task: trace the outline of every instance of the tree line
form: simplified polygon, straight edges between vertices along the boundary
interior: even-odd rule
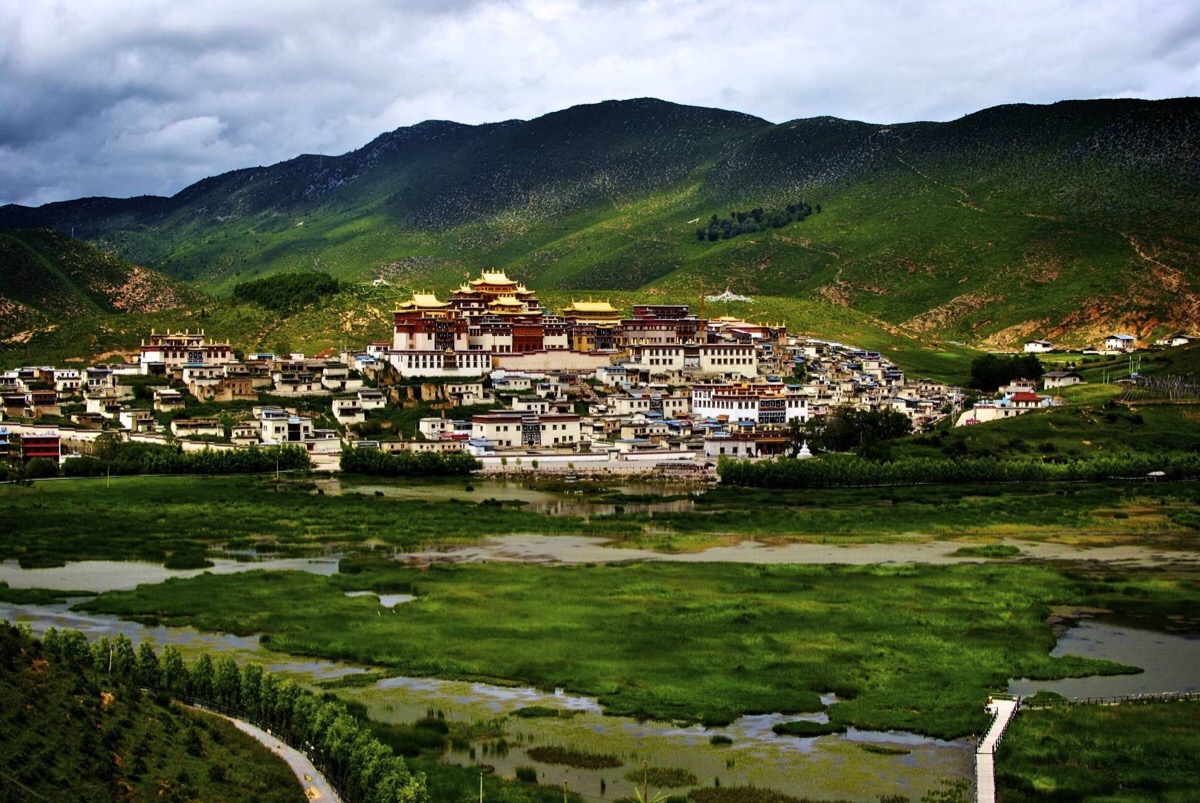
[[[467,476],[482,467],[480,462],[466,452],[385,452],[379,449],[344,447],[341,454],[340,468],[343,472],[376,476],[406,477],[411,476]]]
[[[1042,377],[1045,372],[1044,366],[1035,355],[1007,355],[986,354],[972,360],[970,387],[991,392],[1018,379],[1027,379],[1036,381]]]
[[[50,459],[36,458],[23,465],[0,463],[0,480],[44,479],[58,476],[75,477],[168,474],[218,475],[260,473],[279,471],[309,470],[311,463],[308,453],[302,446],[292,444],[266,447],[251,446],[243,448],[184,452],[182,447],[121,441],[117,436],[102,435],[97,439],[93,455],[65,460],[61,465]]]
[[[1103,481],[1113,479],[1148,479],[1153,471],[1155,479],[1179,480],[1200,478],[1200,454],[1172,455],[1133,455],[1060,462],[982,458],[959,459],[916,457],[880,462],[849,454],[831,454],[806,460],[785,457],[757,463],[721,457],[717,471],[722,483],[739,486],[788,489],[937,484],[977,484],[1031,482]]]
[[[714,213],[707,224],[695,230],[698,242],[714,242],[720,240],[727,240],[745,233],[759,232],[782,227],[796,221],[802,220],[813,214],[814,208],[805,202],[788,204],[785,208],[768,212],[761,207],[740,211],[731,211],[729,217],[723,218]],[[814,210],[819,213],[822,207],[818,204]]]
[[[49,655],[80,667],[88,667],[111,681],[133,689],[143,688],[175,698],[195,702],[266,727],[292,745],[305,748],[316,765],[336,785],[349,803],[425,803],[428,799],[424,774],[411,774],[405,762],[375,738],[369,729],[347,711],[345,705],[331,696],[318,697],[288,680],[281,680],[255,664],[238,665],[229,655],[215,659],[203,652],[187,664],[178,648],[167,644],[160,654],[146,641],[136,649],[124,633],[110,639],[106,636],[90,643],[80,631],[48,629],[41,643]]]

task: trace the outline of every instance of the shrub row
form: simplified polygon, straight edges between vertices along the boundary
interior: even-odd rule
[[[368,475],[401,477],[412,476],[466,476],[482,467],[479,461],[464,452],[443,453],[429,452],[386,452],[376,449],[347,447],[342,450],[340,467],[343,472]]]
[[[213,450],[209,449],[187,453],[176,447],[151,444],[124,443],[114,455],[97,458],[86,457],[64,461],[61,470],[62,476],[80,477],[85,476],[167,474],[189,474],[218,475],[280,471],[306,470],[311,466],[307,451],[302,446],[290,445]]]
[[[1113,479],[1146,478],[1153,472],[1163,472],[1157,477],[1164,480],[1200,478],[1200,455],[1147,455],[1099,458],[1061,463],[989,458],[953,459],[918,457],[879,462],[847,454],[831,454],[808,460],[784,458],[757,463],[721,458],[717,470],[722,482],[732,485],[772,488],[814,488],[930,484],[978,484],[1015,482],[1098,481]]]

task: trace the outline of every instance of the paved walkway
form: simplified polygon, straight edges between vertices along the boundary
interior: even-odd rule
[[[269,748],[272,752],[286,761],[301,784],[307,799],[316,803],[341,803],[341,799],[327,781],[306,756],[275,737],[255,726],[235,718],[226,716],[210,710],[201,708],[207,713],[223,717],[235,725],[240,730]]]
[[[1017,709],[1017,701],[998,699],[990,702],[986,709],[993,714],[993,719],[990,727],[976,751],[976,774],[977,798],[978,803],[995,803],[996,799],[994,767],[994,754],[1002,736]]]

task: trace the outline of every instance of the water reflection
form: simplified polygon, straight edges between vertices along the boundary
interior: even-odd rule
[[[1106,620],[1083,620],[1071,628],[1059,639],[1050,656],[1072,655],[1112,661],[1141,668],[1143,672],[1133,675],[1095,676],[1047,681],[1020,679],[1010,680],[1008,690],[1010,694],[1030,695],[1040,690],[1052,691],[1067,697],[1119,696],[1137,694],[1152,694],[1170,691],[1200,691],[1200,639],[1139,628]]]
[[[524,505],[527,510],[550,516],[601,516],[622,513],[644,513],[691,512],[695,506],[693,495],[699,491],[693,486],[677,486],[643,483],[628,484],[598,488],[583,485],[579,490],[543,490],[512,480],[473,478],[470,482],[426,481],[419,483],[391,483],[373,480],[359,482],[353,479],[331,478],[317,481],[319,491],[331,495],[349,494],[378,495],[402,499],[445,502],[453,500],[475,504],[487,500]],[[686,497],[665,499],[661,497]]]
[[[29,569],[21,568],[16,560],[7,560],[0,563],[0,581],[7,583],[10,588],[39,588],[62,591],[81,591],[99,593],[110,591],[131,590],[142,584],[158,584],[172,577],[189,578],[206,572],[214,574],[230,574],[259,570],[296,570],[327,576],[338,573],[339,557],[315,558],[273,558],[257,561],[243,561],[218,558],[212,559],[213,566],[208,568],[179,570],[165,568],[162,564],[127,561],[96,560],[71,562],[61,567]]]

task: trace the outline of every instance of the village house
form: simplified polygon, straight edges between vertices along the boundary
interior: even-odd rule
[[[186,405],[184,395],[178,390],[171,388],[164,387],[153,389],[153,409],[157,412],[170,412],[183,409]]]
[[[266,444],[300,443],[314,438],[315,432],[314,425],[311,418],[297,415],[281,408],[268,407],[255,409],[255,416],[259,423],[261,441]]]
[[[1154,345],[1165,347],[1179,347],[1189,345],[1193,343],[1200,342],[1200,338],[1182,331],[1178,331],[1156,341]]]
[[[140,372],[144,374],[165,375],[185,365],[219,365],[235,361],[235,355],[229,343],[208,343],[203,331],[159,334],[152,331],[148,342],[143,341],[139,350],[139,360]]]
[[[699,418],[712,418],[732,421],[748,421],[759,424],[785,424],[792,420],[807,421],[809,417],[809,398],[796,386],[758,382],[760,383],[713,384],[705,383],[693,385],[691,389],[691,401],[692,415]]]
[[[366,419],[366,412],[362,407],[358,398],[350,398],[346,399],[332,399],[332,415],[339,425],[345,427],[356,424],[364,423]]]
[[[496,448],[560,447],[576,447],[581,441],[581,416],[569,414],[552,414],[540,415],[517,412],[494,412],[473,416],[472,421],[472,441],[490,442]]]
[[[198,418],[196,419],[175,419],[171,424],[171,431],[176,437],[181,439],[201,437],[212,437],[219,438],[224,437],[225,433],[224,427],[218,418]]]
[[[1077,384],[1084,383],[1082,377],[1077,373],[1070,371],[1052,371],[1044,374],[1042,378],[1043,388],[1047,390],[1065,387],[1069,387]]]
[[[371,388],[363,388],[358,390],[356,394],[360,407],[364,410],[370,410],[381,409],[385,407],[387,400],[385,394],[378,390]]]
[[[674,418],[691,413],[691,395],[673,395],[660,392],[631,392],[627,394],[618,394],[609,396],[606,401],[609,412],[620,416],[655,413],[665,418]]]
[[[1052,352],[1054,348],[1052,343],[1047,340],[1031,340],[1024,343],[1024,353],[1047,353]]]
[[[153,412],[149,410],[129,408],[122,408],[118,414],[118,420],[121,426],[133,433],[147,433],[156,432],[157,426]]]
[[[1109,353],[1123,353],[1132,351],[1136,349],[1136,338],[1130,335],[1124,334],[1113,334],[1106,337],[1104,344],[1104,350]]]

